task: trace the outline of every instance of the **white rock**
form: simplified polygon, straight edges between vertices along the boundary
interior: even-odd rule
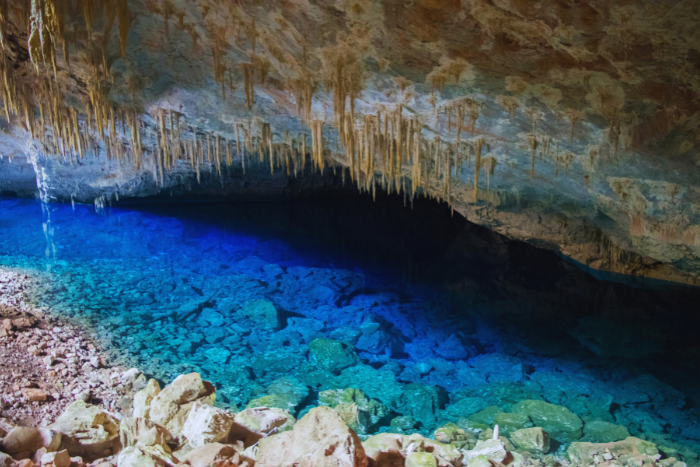
[[[225,440],[228,436],[234,420],[233,416],[227,411],[207,405],[195,402],[192,407],[185,422],[182,432],[189,442],[194,447],[200,447],[206,444],[214,443]]]

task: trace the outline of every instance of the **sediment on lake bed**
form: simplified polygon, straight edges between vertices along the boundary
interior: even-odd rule
[[[240,410],[215,407],[217,388],[194,373],[179,376],[165,386],[137,370],[110,364],[110,357],[83,331],[26,302],[23,293],[31,278],[21,273],[4,271],[0,277],[0,349],[3,359],[0,383],[1,412],[0,429],[0,465],[18,467],[80,467],[85,465],[129,467],[177,465],[230,467],[235,466],[402,466],[532,466],[575,465],[630,466],[651,465],[681,467],[686,464],[653,442],[633,437],[622,427],[609,423],[586,423],[564,407],[537,400],[521,400],[507,412],[500,412],[497,407],[486,407],[474,413],[463,401],[464,416],[427,434],[406,432],[412,417],[395,417],[389,426],[375,431],[370,428],[386,414],[382,404],[356,389],[347,388],[321,391],[297,419],[292,413],[296,404],[310,396],[289,379]],[[617,442],[591,443],[581,439],[583,431],[620,431]],[[341,364],[329,350],[327,363]]]

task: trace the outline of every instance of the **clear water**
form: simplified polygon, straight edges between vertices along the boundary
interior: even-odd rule
[[[583,420],[583,439],[601,442],[621,437],[620,425],[632,435],[653,440],[667,452],[693,462],[700,450],[697,404],[700,399],[697,290],[679,288],[644,289],[597,280],[553,254],[504,239],[450,215],[446,207],[419,202],[414,210],[403,208],[401,199],[383,198],[376,203],[361,197],[272,203],[182,203],[127,205],[96,212],[94,206],[48,205],[26,200],[0,199],[0,266],[26,270],[40,279],[32,295],[37,305],[84,324],[117,358],[167,382],[179,374],[196,371],[218,386],[217,404],[242,408],[251,400],[299,385],[303,396],[292,410],[300,415],[317,403],[320,390],[356,387],[392,411],[366,432],[402,429],[427,433],[446,422],[472,426],[491,425],[499,414],[515,411],[520,400],[537,399],[564,406]],[[329,368],[319,363],[309,344],[319,338],[339,340],[359,356],[345,368]],[[278,317],[256,314],[258,299],[273,304]],[[391,418],[408,415],[413,420],[399,419],[389,428]]]

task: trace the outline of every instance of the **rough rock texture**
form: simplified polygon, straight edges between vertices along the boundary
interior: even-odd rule
[[[235,2],[222,6],[214,0],[160,2],[128,0],[116,11],[99,2],[87,19],[76,3],[42,14],[13,2],[2,27],[11,113],[0,137],[0,192],[24,195],[34,191],[48,200],[73,198],[103,204],[120,197],[191,193],[264,195],[316,188],[327,182],[307,181],[312,167],[299,162],[298,132],[306,133],[305,153],[317,164],[349,167],[355,182],[369,189],[383,171],[386,188],[418,190],[444,198],[469,219],[509,236],[559,251],[594,268],[696,284],[700,270],[698,164],[698,40],[693,34],[699,13],[693,0],[613,4],[591,1],[553,6],[514,1],[337,3],[317,5],[299,1],[277,3]],[[258,153],[274,154],[276,175],[262,178],[271,165],[265,156],[257,171]],[[203,150],[196,160],[181,142],[196,139]],[[421,133],[417,144],[404,143],[408,131]],[[383,147],[365,134],[401,143]],[[63,27],[41,29],[61,14]],[[31,190],[29,166],[34,170],[37,189]],[[375,164],[367,164],[370,145]],[[38,100],[45,106],[30,114]],[[61,86],[48,85],[56,76]]]
[[[260,441],[258,454],[256,461],[256,467],[368,467],[368,461],[360,440],[354,432],[348,428],[339,416],[331,409],[327,407],[319,407],[313,409],[296,424],[292,430]]]
[[[112,414],[98,407],[89,405],[82,401],[76,401],[67,408],[49,428],[61,434],[61,447],[67,449],[71,456],[79,456],[87,458],[97,458],[109,456],[119,450],[119,420]]]

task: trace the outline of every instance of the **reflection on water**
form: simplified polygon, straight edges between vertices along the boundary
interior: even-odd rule
[[[424,201],[406,210],[401,198],[381,197],[377,203],[358,196],[272,203],[184,203],[129,205],[95,212],[93,206],[48,205],[22,200],[0,199],[0,265],[30,269],[42,279],[32,294],[37,305],[84,323],[119,357],[164,381],[195,370],[218,386],[217,403],[224,406],[276,405],[300,414],[317,404],[334,404],[328,389],[358,388],[364,393],[344,396],[370,412],[359,432],[397,431],[430,433],[438,426],[451,421],[472,429],[485,429],[498,422],[505,431],[540,423],[554,404],[567,407],[561,426],[548,427],[561,445],[574,440],[613,441],[629,434],[647,438],[692,462],[700,442],[697,411],[700,346],[696,338],[698,292],[684,287],[648,290],[598,280],[548,252],[505,239],[450,215],[448,208]]]

